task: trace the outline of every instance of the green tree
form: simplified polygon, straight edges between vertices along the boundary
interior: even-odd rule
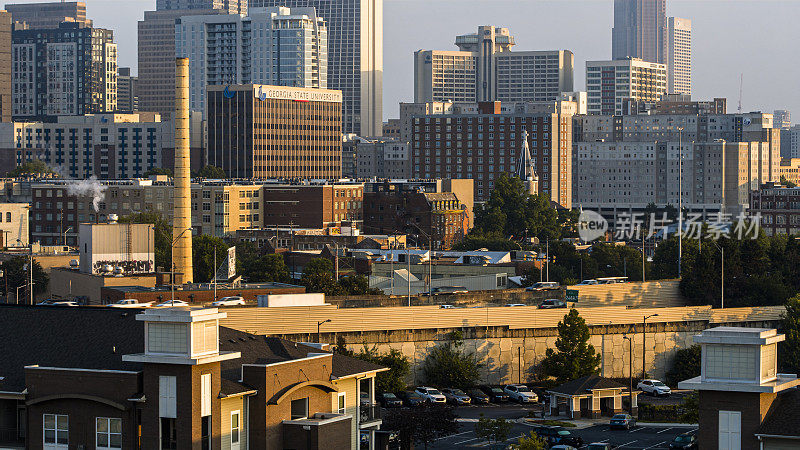
[[[412,408],[398,408],[388,409],[383,419],[382,429],[396,431],[399,436],[401,450],[410,450],[414,444],[423,444],[425,448],[437,439],[458,432],[458,426],[453,406],[426,403],[418,407]]]
[[[785,305],[785,311],[782,318],[782,331],[786,335],[786,339],[780,343],[780,363],[782,372],[787,373],[800,373],[800,293],[791,298]]]
[[[694,424],[698,423],[699,417],[699,399],[697,391],[693,391],[688,395],[684,398],[683,405],[683,413],[680,418],[680,422]]]
[[[339,280],[339,284],[345,295],[378,295],[383,293],[382,290],[369,287],[369,279],[363,275],[348,275],[350,276],[343,277]]]
[[[227,259],[227,254],[228,246],[221,238],[208,235],[193,236],[192,243],[192,255],[194,274],[194,282],[203,283],[211,282],[214,278],[215,269]],[[217,267],[214,264],[214,256],[216,252]]]
[[[546,440],[540,437],[534,432],[531,431],[529,436],[521,436],[516,444],[511,447],[515,450],[547,450],[547,444]]]
[[[690,347],[683,349],[677,351],[674,359],[672,367],[666,374],[667,382],[673,386],[677,386],[677,383],[700,375],[701,365],[701,345],[693,345]]]
[[[789,188],[793,188],[798,186],[794,183],[790,181],[784,176],[782,175],[780,178],[780,183],[785,186]]]
[[[481,413],[477,423],[476,423],[474,428],[476,436],[480,438],[485,439],[490,442],[498,443],[503,442],[507,439],[512,427],[512,423],[501,417],[491,419],[487,418]]]
[[[153,212],[141,212],[121,217],[118,221],[122,223],[153,224],[154,234],[154,242],[155,262],[156,266],[168,271],[171,265],[172,245],[172,227],[159,213]]]
[[[306,266],[301,278],[300,283],[305,286],[308,292],[324,293],[329,296],[341,295],[344,292],[338,283],[334,278],[333,271],[333,265],[330,260],[323,258],[313,258]]]
[[[226,179],[227,175],[225,171],[221,168],[211,165],[206,165],[196,172],[193,176],[196,177],[211,179]]]
[[[404,390],[406,386],[405,379],[411,370],[411,365],[409,360],[398,349],[392,349],[387,353],[380,353],[375,345],[369,347],[365,344],[363,349],[358,354],[348,349],[343,338],[340,335],[337,339],[337,344],[333,350],[334,352],[369,362],[389,368],[388,371],[379,372],[376,376],[376,387],[379,392],[390,392],[395,393]]]
[[[522,249],[520,244],[512,240],[506,238],[499,232],[484,233],[480,229],[470,233],[458,243],[452,247],[454,251],[471,251],[485,248],[491,251],[505,251]]]
[[[542,374],[547,377],[554,377],[558,383],[561,383],[588,375],[599,373],[600,355],[596,354],[594,347],[588,343],[590,335],[589,329],[585,322],[576,309],[571,309],[558,324],[558,337],[555,343],[556,351],[549,347],[541,364]]]
[[[435,386],[450,386],[465,389],[473,387],[480,378],[479,369],[481,365],[474,353],[465,351],[461,331],[450,332],[447,342],[439,346],[434,347],[429,353],[425,360],[423,370],[426,381]]]
[[[0,286],[4,293],[6,298],[6,302],[9,302],[8,295],[11,294],[16,295],[18,287],[28,285],[30,281],[30,275],[28,271],[29,261],[29,256],[14,256],[2,262],[2,269],[7,282],[3,282]],[[34,259],[33,264],[33,272],[34,294],[37,295],[46,292],[49,282],[49,276],[45,272],[38,261]],[[15,299],[18,303],[25,304],[29,302],[23,295],[28,292],[28,288],[19,289],[21,299]],[[8,292],[5,291],[7,284]]]
[[[286,283],[291,282],[288,269],[283,258],[280,254],[263,254],[253,242],[236,242],[237,264],[237,273],[241,274],[243,278],[250,282],[279,282]]]
[[[171,177],[173,176],[173,172],[171,169],[167,168],[158,167],[154,167],[146,171],[143,175],[143,177],[147,178],[153,175],[166,175]]]
[[[42,161],[37,159],[35,160],[29,160],[9,171],[8,171],[6,176],[10,178],[19,177],[25,175],[48,174],[56,173]]]

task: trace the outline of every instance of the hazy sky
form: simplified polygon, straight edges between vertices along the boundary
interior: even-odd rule
[[[575,90],[585,90],[585,60],[610,59],[614,0],[384,0],[384,118],[397,117],[399,101],[413,101],[413,52],[420,48],[451,50],[456,35],[475,32],[479,25],[507,26],[515,37],[517,50],[569,49],[575,54]],[[797,25],[800,15],[800,1],[745,0],[668,0],[668,15],[692,19],[693,30],[693,98],[728,97],[729,112],[735,112],[738,100],[740,72],[744,74],[742,103],[744,111],[788,109],[796,113],[795,123],[800,123],[800,29]],[[136,67],[137,21],[143,17],[143,11],[155,9],[155,0],[85,0],[90,17],[100,26],[114,29],[120,52],[120,65]],[[30,4],[34,0],[15,0]]]

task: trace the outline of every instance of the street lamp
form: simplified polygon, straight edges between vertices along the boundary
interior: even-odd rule
[[[326,319],[326,320],[317,322],[317,342],[321,341],[320,340],[320,328],[322,324],[327,323],[333,321],[330,319]]]
[[[171,277],[170,281],[171,289],[171,305],[169,306],[174,306],[174,286],[175,284],[174,273],[175,266],[174,261],[174,245],[181,237],[186,231],[191,231],[193,228],[187,228],[182,230],[180,234],[174,238],[171,244],[170,250],[172,262],[171,260]]]
[[[67,245],[66,236],[67,233],[73,229],[72,225],[63,232],[63,244],[66,248]]]
[[[646,320],[650,318],[660,316],[656,313],[643,317],[643,328],[642,332],[643,336],[643,353],[642,357],[643,361],[643,369],[642,376],[645,377],[646,375],[645,365],[646,363]]]
[[[28,286],[27,282],[26,284],[16,287],[16,303],[19,304],[20,304],[19,299],[19,290]]]
[[[629,411],[632,416],[633,414],[633,379],[633,349],[632,338],[626,335],[623,335],[623,339],[627,340],[629,343],[629,398],[630,402],[629,407]]]

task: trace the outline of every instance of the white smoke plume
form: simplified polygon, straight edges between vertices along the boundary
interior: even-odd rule
[[[68,195],[81,196],[91,196],[93,207],[95,212],[99,212],[99,204],[105,197],[104,191],[108,188],[99,182],[96,177],[92,176],[91,178],[82,180],[76,180],[67,182],[66,186]]]

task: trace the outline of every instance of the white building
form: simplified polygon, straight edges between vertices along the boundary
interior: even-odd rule
[[[328,27],[328,89],[341,90],[343,95],[342,110],[342,128],[344,133],[354,133],[358,135],[372,137],[381,135],[383,116],[382,104],[383,84],[383,0],[249,0],[249,8],[277,6],[284,6],[292,8],[313,7],[324,20]]]
[[[236,14],[183,16],[176,21],[176,56],[190,59],[190,108],[194,111],[205,111],[205,92],[208,85],[251,84],[262,84],[327,89],[328,55],[327,28],[323,19],[317,16],[314,8],[296,8],[274,7],[270,8],[250,8],[248,16]]]
[[[116,274],[151,273],[155,272],[154,239],[154,224],[123,224],[112,221],[100,224],[90,223],[81,223],[79,230],[79,269],[82,273],[101,274]]]
[[[667,44],[668,60],[667,64],[668,72],[668,93],[673,94],[691,94],[692,86],[692,50],[691,41],[692,27],[690,19],[671,17],[668,20],[667,33]]]
[[[354,144],[356,178],[384,178],[399,179],[411,177],[411,160],[409,146],[406,142],[394,141],[365,141]]]
[[[417,50],[414,60],[415,88],[415,102],[451,101],[458,102],[493,101],[514,102],[556,100],[562,92],[572,91],[574,55],[569,50],[512,52],[515,41],[507,28],[481,26],[476,33],[457,36],[455,43],[459,51]]]
[[[619,60],[601,61],[586,61],[586,84],[588,100],[588,114],[621,115],[623,110],[623,99],[627,98],[646,101],[658,101],[667,91],[667,70],[665,64],[647,62],[637,58],[628,58]]]

